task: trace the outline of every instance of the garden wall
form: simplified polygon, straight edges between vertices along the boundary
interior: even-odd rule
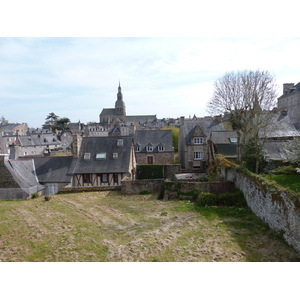
[[[270,228],[277,232],[282,234],[287,243],[293,247],[296,251],[300,253],[300,205],[299,196],[291,193],[284,192],[274,187],[268,188],[264,181],[260,182],[257,178],[242,173],[234,168],[226,168],[221,167],[221,175],[227,180],[234,182],[237,188],[243,192],[248,205],[255,214],[261,219],[268,224]]]
[[[125,194],[138,194],[143,191],[148,191],[151,193],[160,193],[163,187],[164,179],[145,179],[146,180],[125,181],[127,180],[122,181],[121,192]]]

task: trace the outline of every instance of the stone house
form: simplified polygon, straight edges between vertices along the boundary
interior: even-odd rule
[[[211,139],[211,135],[213,131],[224,131],[225,129],[224,124],[220,118],[211,117],[207,117],[199,119],[186,120],[182,116],[181,121],[178,145],[178,158],[180,163],[183,170],[189,171],[193,171],[206,172],[209,162],[210,158],[209,149],[209,145],[208,141]]]
[[[10,145],[12,145],[17,142],[17,137],[26,135],[28,131],[28,127],[27,123],[18,124],[12,123],[9,123],[5,124],[0,124],[0,154],[10,154]]]
[[[295,125],[297,129],[300,129],[300,81],[299,83],[295,85],[294,83],[287,83],[283,84],[283,94],[278,98],[278,102],[277,106],[280,111],[285,111],[293,124]]]
[[[79,187],[110,186],[120,186],[122,180],[126,178],[130,180],[135,179],[136,166],[136,162],[132,137],[84,137],[82,140],[79,154],[73,173],[72,187]]]
[[[174,164],[174,149],[172,143],[172,130],[136,130],[134,137],[134,144],[137,164]]]
[[[11,149],[15,153],[11,153],[11,158],[14,158],[22,156],[28,156],[37,155],[37,156],[50,154],[50,152],[62,147],[61,142],[56,134],[52,133],[48,134],[42,134],[26,136],[18,136],[15,143]]]

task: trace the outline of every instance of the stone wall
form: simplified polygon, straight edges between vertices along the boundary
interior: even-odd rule
[[[30,199],[31,197],[31,195],[27,194],[25,191],[20,188],[0,188],[0,199],[3,200],[23,200]]]
[[[235,183],[236,187],[240,189],[244,194],[248,205],[255,214],[266,223],[268,224],[270,228],[277,232],[282,234],[287,243],[300,253],[300,204],[299,197],[294,195],[291,193],[289,194],[273,187],[271,189],[253,177],[247,175],[239,172],[233,168],[227,169],[221,168],[221,173],[224,178]]]
[[[146,180],[125,181],[127,180],[122,181],[121,192],[125,194],[138,194],[143,191],[148,191],[151,193],[160,193],[163,187],[164,179],[145,179]]]

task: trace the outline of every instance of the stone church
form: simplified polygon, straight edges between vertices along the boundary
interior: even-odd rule
[[[129,125],[131,124],[140,125],[149,124],[155,122],[157,119],[156,115],[145,115],[127,116],[126,113],[126,108],[125,103],[123,100],[123,95],[121,89],[120,82],[119,84],[117,96],[117,99],[115,103],[115,107],[113,108],[104,108],[100,114],[100,124],[103,125],[111,125],[112,128],[116,123],[120,124],[121,123]]]

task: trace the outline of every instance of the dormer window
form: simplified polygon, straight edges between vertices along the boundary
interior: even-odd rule
[[[148,144],[146,147],[146,151],[149,152],[153,152],[153,145],[152,144]]]
[[[118,153],[113,153],[113,159],[117,159],[118,157]]]
[[[117,144],[119,146],[123,146],[123,139],[118,139]]]
[[[161,152],[165,151],[165,146],[163,144],[159,144],[161,145],[158,145],[158,151]]]
[[[140,152],[141,151],[141,147],[140,144],[136,144],[135,148],[136,150],[136,152]]]
[[[106,159],[106,153],[98,153],[97,152],[96,157],[97,160]]]
[[[90,160],[90,153],[85,153],[84,156],[84,160]]]
[[[204,140],[204,138],[198,137],[194,137],[193,142],[196,146],[197,145],[203,144]]]
[[[237,143],[237,138],[236,137],[232,137],[231,139],[230,137],[230,142],[233,143]]]

